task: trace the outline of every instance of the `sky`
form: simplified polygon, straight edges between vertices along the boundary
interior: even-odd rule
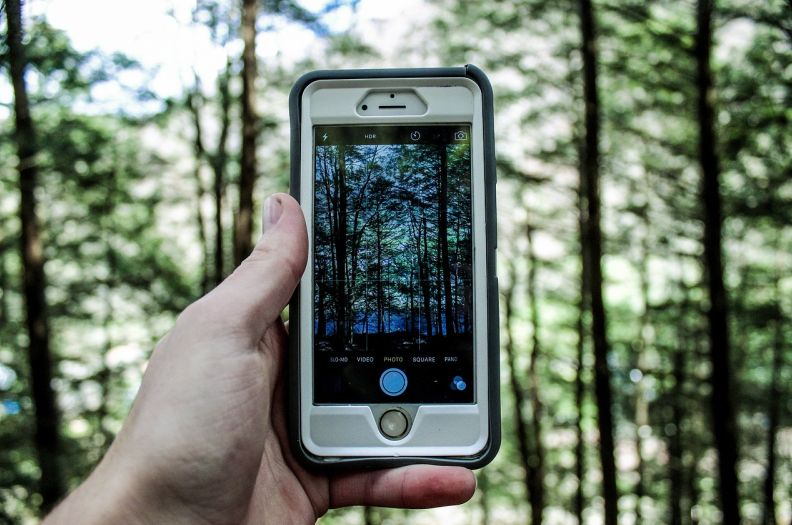
[[[176,96],[184,92],[184,86],[192,83],[194,69],[205,86],[212,86],[217,72],[223,68],[228,54],[237,57],[241,54],[241,41],[232,42],[226,50],[213,44],[206,26],[191,23],[191,13],[196,0],[150,0],[120,1],[94,0],[30,0],[25,17],[44,16],[52,26],[65,31],[78,51],[99,50],[106,54],[121,52],[140,62],[146,70],[152,71],[153,77],[147,80],[148,87],[161,97]],[[393,43],[401,38],[411,24],[381,24],[383,20],[408,20],[410,16],[425,11],[422,0],[406,0],[398,2],[383,2],[379,0],[361,0],[355,11],[346,5],[325,16],[323,20],[331,32],[342,32],[353,26],[368,41],[385,49],[397,47]],[[324,43],[307,28],[278,19],[269,21],[275,30],[258,33],[257,52],[260,60],[269,61],[277,60],[286,66],[308,56],[314,56]],[[301,4],[308,10],[319,11],[327,0],[302,0]],[[110,90],[102,98],[113,99],[120,94]],[[4,88],[0,88],[0,96],[4,101],[9,98]]]

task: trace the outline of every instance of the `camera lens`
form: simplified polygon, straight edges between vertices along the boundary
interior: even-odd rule
[[[365,111],[366,109],[367,111],[368,106],[364,104],[365,105],[362,105],[361,109]]]
[[[391,99],[395,98],[395,94],[390,94],[390,97]]]

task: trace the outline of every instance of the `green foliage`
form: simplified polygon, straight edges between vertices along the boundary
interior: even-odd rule
[[[207,28],[209,39],[229,56],[228,65],[169,100],[159,100],[146,81],[154,73],[127,55],[75,51],[66,33],[39,17],[27,23],[28,84],[39,145],[39,211],[43,224],[56,391],[63,414],[64,472],[70,487],[79,483],[101,457],[127,414],[149,353],[182,308],[201,293],[205,256],[214,254],[211,188],[216,168],[223,170],[221,227],[227,264],[230,260],[239,154],[238,2],[200,0],[191,23]],[[695,9],[689,2],[655,3],[595,1],[602,123],[602,177],[605,295],[611,351],[621,516],[627,523],[640,513],[645,523],[667,523],[677,503],[684,523],[718,521],[717,476],[711,426],[705,287],[696,106]],[[421,62],[405,51],[403,66],[474,63],[486,69],[496,89],[501,287],[513,287],[515,360],[526,401],[521,413],[528,420],[533,414],[527,371],[536,333],[541,348],[536,362],[542,414],[546,521],[572,522],[576,493],[581,482],[585,519],[594,522],[601,511],[589,314],[580,311],[580,256],[578,224],[578,170],[583,118],[577,2],[432,0],[415,17],[435,16],[428,32],[396,45],[421,49]],[[761,521],[772,398],[779,399],[777,436],[790,436],[792,421],[792,301],[792,24],[787,1],[728,0],[717,4],[713,66],[717,140],[725,218],[723,242],[738,405],[741,506],[748,523]],[[40,503],[26,344],[19,249],[18,190],[9,82],[3,80],[0,113],[0,524],[34,520]],[[332,1],[312,12],[297,1],[263,1],[259,28],[266,32],[294,23],[319,36],[322,49],[292,64],[280,56],[259,60],[260,166],[257,196],[288,187],[287,91],[296,77],[312,68],[377,66],[382,45],[357,17],[348,31],[331,35],[327,18],[340,9],[356,10],[358,2]],[[529,515],[510,389],[503,388],[503,452],[480,475],[482,489],[459,515],[518,521]],[[789,521],[792,466],[788,443],[778,442],[775,478],[777,515]],[[376,509],[366,514],[373,523],[427,522],[432,514]],[[198,102],[206,154],[194,154],[195,124],[185,102],[190,95]],[[112,111],[95,104],[99,86],[116,88],[125,98]],[[363,523],[363,509],[330,511],[324,523]],[[216,149],[226,90],[230,120],[227,154]],[[8,76],[5,38],[0,43],[0,72]],[[530,261],[526,233],[530,226],[537,260]],[[130,86],[121,81],[131,70],[145,80]],[[574,394],[578,376],[586,387],[581,405]],[[583,436],[582,458],[575,453],[579,419]],[[579,321],[583,329],[583,358],[577,355]],[[196,225],[198,210],[206,214],[202,238]],[[583,461],[584,479],[576,479],[577,460]],[[536,271],[536,287],[529,286],[530,271]],[[411,19],[379,22],[413,24]]]

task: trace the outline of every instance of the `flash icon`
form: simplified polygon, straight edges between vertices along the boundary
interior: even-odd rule
[[[326,142],[328,137],[327,133],[324,133],[322,137],[324,142]]]

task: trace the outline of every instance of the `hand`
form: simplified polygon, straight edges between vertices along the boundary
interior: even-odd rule
[[[53,512],[46,523],[204,523],[208,524],[267,523],[312,523],[331,507],[359,505],[423,508],[461,503],[470,499],[476,487],[473,473],[461,467],[412,466],[388,470],[326,476],[306,471],[297,464],[287,442],[284,404],[283,365],[287,331],[280,317],[305,268],[307,256],[307,234],[302,212],[297,202],[285,193],[271,196],[264,206],[264,232],[250,256],[221,285],[185,310],[154,351],[132,409],[122,429],[104,459],[87,480]]]

